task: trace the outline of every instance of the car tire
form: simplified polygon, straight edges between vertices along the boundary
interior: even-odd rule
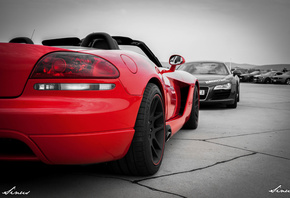
[[[198,127],[199,113],[199,105],[200,107],[199,102],[198,92],[198,88],[199,87],[195,86],[194,91],[192,105],[191,113],[188,121],[184,124],[183,128],[186,129],[196,129]]]
[[[147,176],[155,174],[159,170],[163,157],[165,146],[165,114],[163,100],[162,95],[159,89],[155,84],[149,83],[146,88],[144,92],[143,97],[138,113],[135,125],[135,133],[132,142],[128,151],[124,158],[110,163],[111,168],[115,171],[113,172],[129,175]]]
[[[270,84],[271,83],[271,79],[270,78],[266,78],[264,82],[266,83],[264,84]]]
[[[233,104],[227,104],[227,107],[230,108],[237,108],[237,104],[239,95],[238,93],[238,89],[236,89],[235,97],[234,102]]]
[[[286,78],[285,84],[290,85],[290,78],[288,78],[287,80]]]
[[[237,102],[240,102],[240,85],[238,85],[237,88],[238,97],[237,98]]]

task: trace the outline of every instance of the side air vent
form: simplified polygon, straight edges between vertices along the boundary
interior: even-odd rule
[[[188,96],[189,88],[188,86],[184,86],[186,87],[182,87],[180,90],[181,94],[180,92],[181,96],[181,104],[180,108],[179,115],[183,115],[183,114],[185,107]]]

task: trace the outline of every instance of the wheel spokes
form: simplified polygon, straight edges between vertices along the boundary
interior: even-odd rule
[[[155,96],[151,103],[150,110],[149,123],[148,121],[149,127],[149,141],[151,152],[151,154],[152,160],[154,164],[158,164],[162,157],[163,153],[164,146],[165,140],[165,132],[164,113],[162,103],[160,96]]]
[[[158,120],[159,118],[163,117],[163,112],[157,112],[159,113],[155,114],[154,119],[154,121]]]
[[[162,152],[159,151],[162,150],[162,145],[159,144],[161,143],[156,140],[157,139],[153,139],[152,141],[151,150],[154,163],[156,161],[158,162],[160,158],[161,158]]]
[[[158,98],[154,98],[151,105],[150,112],[150,118],[152,115],[153,117],[156,111],[156,107],[157,108],[159,102]]]

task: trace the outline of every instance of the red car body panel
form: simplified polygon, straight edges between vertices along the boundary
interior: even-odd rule
[[[0,47],[1,59],[1,68],[0,89],[1,87],[0,97],[17,97],[21,94],[29,76],[31,73],[31,71],[36,63],[43,55],[56,50],[55,48],[48,48],[44,46],[16,44],[12,43],[1,43]]]
[[[17,155],[0,152],[0,160],[40,160],[45,163],[52,164],[83,164],[105,162],[120,159],[127,153],[134,135],[134,126],[145,88],[150,81],[158,84],[164,98],[166,124],[171,126],[173,136],[181,128],[188,119],[191,112],[194,88],[198,80],[186,72],[180,71],[165,73],[146,58],[133,52],[118,50],[109,50],[69,49],[27,44],[0,43],[0,50],[0,139],[16,139],[26,144],[32,151],[33,155]],[[37,62],[44,56],[55,51],[70,51],[95,55],[104,59],[115,65],[120,74],[119,78],[113,79],[33,79],[29,78]],[[42,91],[33,89],[36,83],[110,83],[115,85],[115,89],[92,91],[62,91],[56,90]],[[182,103],[180,90],[185,87],[189,90],[185,104]],[[185,110],[180,111],[182,105]]]

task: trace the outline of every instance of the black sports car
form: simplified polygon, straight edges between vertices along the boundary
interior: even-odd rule
[[[189,62],[179,66],[178,70],[186,71],[194,75],[199,80],[200,88],[200,103],[222,103],[226,104],[230,108],[236,108],[239,101],[240,95],[240,87],[239,78],[233,75],[225,64],[221,62]]]
[[[234,76],[238,76],[239,77],[243,74],[245,74],[247,70],[245,69],[241,69],[243,68],[239,69],[235,68],[236,69],[232,69],[231,72],[232,72]]]
[[[239,77],[241,82],[253,82],[254,76],[257,75],[261,74],[261,72],[259,71],[252,71],[254,72],[243,74],[242,73]]]

